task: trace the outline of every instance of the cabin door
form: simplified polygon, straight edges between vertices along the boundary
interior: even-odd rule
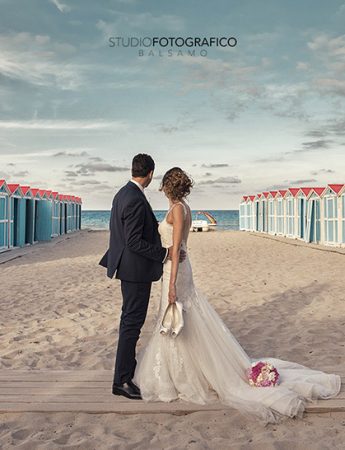
[[[307,212],[307,219],[306,234],[305,241],[309,243],[313,241],[314,240],[315,228],[315,202],[313,199],[309,201]]]
[[[0,195],[0,250],[3,249],[8,248],[7,236],[8,230],[7,208],[7,197]]]
[[[37,241],[47,241],[51,239],[52,227],[52,203],[47,200],[41,200],[37,202],[37,228],[36,226],[37,232]]]
[[[301,198],[299,200],[299,237],[303,239],[304,239],[305,235],[305,199]]]

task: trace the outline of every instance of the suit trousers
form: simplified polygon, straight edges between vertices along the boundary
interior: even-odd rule
[[[119,337],[116,356],[114,378],[113,383],[119,385],[129,381],[134,377],[135,370],[137,362],[135,357],[136,353],[136,345],[140,335],[141,329],[145,321],[147,312],[151,289],[152,282],[130,282],[121,280],[121,288],[123,300],[119,332]]]

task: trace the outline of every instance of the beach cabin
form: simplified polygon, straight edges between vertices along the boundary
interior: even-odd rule
[[[248,196],[246,204],[246,229],[249,231],[253,231],[254,229],[254,223],[255,217],[254,208],[254,204],[255,196],[253,195],[249,195],[251,196]]]
[[[38,191],[39,197],[39,201],[36,202],[36,238],[35,240],[40,241],[47,241],[51,240],[52,234],[52,202],[50,199],[51,195],[51,191],[39,189]]]
[[[60,233],[60,204],[59,195],[57,191],[53,191],[51,192],[52,212],[52,237],[58,236]]]
[[[288,237],[293,238],[297,237],[297,232],[298,224],[296,219],[297,217],[297,201],[296,197],[299,191],[299,188],[291,188],[287,190],[287,191],[284,197],[285,203],[285,236]]]
[[[0,180],[0,252],[8,249],[9,245],[9,201],[10,191],[5,181],[6,180]]]
[[[275,197],[276,213],[276,234],[279,235],[284,236],[285,234],[285,201],[284,199],[287,192],[287,190],[278,190],[278,191]]]
[[[309,193],[307,197],[307,206],[306,215],[307,219],[306,222],[306,226],[305,241],[309,243],[321,243],[321,197],[326,188],[311,188]]]
[[[340,184],[336,185],[332,184],[334,185],[328,185],[333,191],[337,193],[338,197],[338,222],[339,220],[338,229],[339,243],[341,246],[345,246],[345,184],[341,185]]]
[[[261,198],[262,219],[262,231],[266,233],[267,231],[268,233],[268,200],[269,192],[263,192]]]
[[[322,197],[323,206],[322,211],[322,240],[325,245],[335,246],[336,245],[341,245],[345,242],[344,238],[345,238],[343,231],[344,217],[344,184],[330,184],[324,191]]]
[[[246,211],[247,213],[246,204],[248,196],[243,196],[242,200],[240,204],[239,215],[240,215],[239,220],[239,226],[240,230],[247,231],[246,224]]]
[[[81,229],[81,199],[80,197],[76,197],[76,207],[77,211],[76,216],[76,229],[79,230]]]
[[[268,196],[267,198],[268,218],[268,233],[273,235],[276,234],[276,205],[275,198],[277,194],[277,191],[270,191]]]
[[[297,229],[297,238],[301,240],[305,240],[306,227],[307,221],[307,203],[308,197],[312,189],[313,188],[303,187],[305,188],[300,188],[296,195],[297,201],[297,220],[298,224]]]
[[[26,231],[26,202],[24,196],[24,192],[19,184],[7,184],[10,191],[10,197],[9,208],[10,226],[9,247],[22,247],[25,245]]]
[[[30,186],[20,186],[23,193],[23,200],[25,203],[25,245],[33,244],[35,241],[35,220],[36,204],[36,200],[39,196],[38,189],[33,192]]]

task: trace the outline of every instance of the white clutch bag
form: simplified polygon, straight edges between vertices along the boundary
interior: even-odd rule
[[[170,334],[174,339],[178,336],[183,328],[184,324],[183,311],[183,306],[181,302],[177,301],[174,303],[170,303],[168,304],[163,316],[161,325],[160,330],[160,334],[165,336]]]

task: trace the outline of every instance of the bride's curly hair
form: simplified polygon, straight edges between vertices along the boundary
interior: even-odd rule
[[[194,184],[194,182],[180,167],[174,167],[167,171],[163,177],[159,190],[164,192],[171,200],[177,201],[181,200],[189,195]]]

